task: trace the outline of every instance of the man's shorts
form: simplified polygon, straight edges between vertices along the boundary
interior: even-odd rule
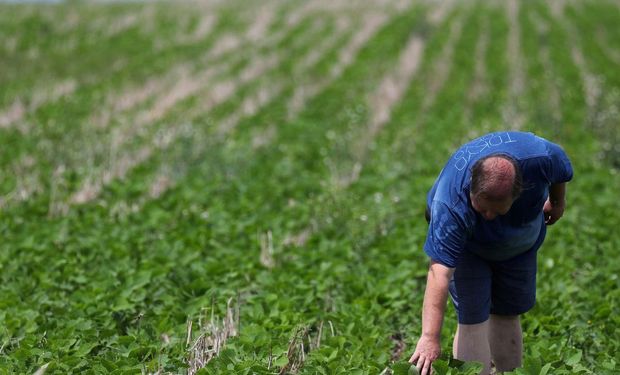
[[[488,261],[468,251],[464,252],[456,267],[454,275],[448,287],[458,316],[459,324],[477,324],[488,320],[490,314],[505,315],[518,315],[528,311],[535,305],[536,293],[537,253],[544,240],[547,229],[543,227],[540,235],[533,247],[526,252],[504,261]]]
[[[492,261],[486,260],[469,251],[465,251],[457,264],[454,275],[450,282],[449,291],[458,316],[458,323],[463,324],[477,324],[488,320],[490,314],[499,315],[520,315],[530,310],[535,304],[536,290],[537,253],[546,236],[546,227],[544,224],[537,240],[530,250],[507,260],[501,261]],[[431,218],[428,205],[425,211],[425,218],[428,224]]]

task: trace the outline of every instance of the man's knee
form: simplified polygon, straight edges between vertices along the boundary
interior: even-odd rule
[[[508,315],[490,314],[490,320],[492,321],[496,321],[502,323],[513,323],[520,322],[520,315]]]
[[[462,346],[477,346],[482,341],[487,341],[488,334],[489,330],[489,322],[488,320],[481,323],[473,324],[463,324],[459,323],[457,329],[455,337],[455,343],[460,347],[466,349]]]

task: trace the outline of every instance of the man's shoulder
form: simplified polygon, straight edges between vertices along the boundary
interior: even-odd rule
[[[474,215],[472,210],[467,202],[461,199],[449,201],[441,198],[436,198],[432,201],[431,210],[431,215],[438,215],[445,218],[448,217],[455,221],[458,221],[463,228],[468,228],[473,225]]]

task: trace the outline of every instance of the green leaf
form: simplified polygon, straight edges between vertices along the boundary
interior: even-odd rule
[[[93,348],[97,346],[97,343],[84,343],[79,346],[75,352],[76,357],[83,357],[87,355]]]
[[[526,357],[524,363],[523,369],[525,370],[527,374],[532,375],[539,375],[541,371],[542,367],[541,359],[538,357]]]
[[[616,362],[614,359],[610,359],[602,362],[602,366],[607,369],[612,370],[614,370],[616,367]]]
[[[438,359],[439,360],[435,360],[432,364],[432,366],[435,372],[436,373],[441,375],[445,374],[449,371],[450,367],[448,362],[447,361]]]
[[[282,356],[274,361],[274,364],[279,367],[283,367],[284,366],[288,363],[288,359],[286,356]]]
[[[580,362],[582,357],[582,352],[579,350],[568,358],[565,362],[567,365],[572,366],[573,366]]]
[[[391,366],[393,374],[394,375],[408,375],[411,373],[409,372],[411,367],[416,367],[411,364],[403,361],[404,362],[398,362],[394,364]]]
[[[483,367],[482,363],[478,362],[470,361],[471,362],[466,362],[462,365],[459,368],[459,370],[479,373],[483,368]]]

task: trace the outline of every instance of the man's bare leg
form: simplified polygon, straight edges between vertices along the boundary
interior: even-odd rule
[[[489,320],[488,339],[490,347],[491,357],[498,372],[511,371],[522,366],[523,344],[523,339],[521,326],[519,316],[505,316],[492,314]]]
[[[478,324],[459,324],[455,336],[453,344],[453,356],[459,360],[468,361],[474,361],[481,362],[484,367],[480,375],[486,375],[490,374],[491,360],[491,354],[489,344],[489,320]]]

